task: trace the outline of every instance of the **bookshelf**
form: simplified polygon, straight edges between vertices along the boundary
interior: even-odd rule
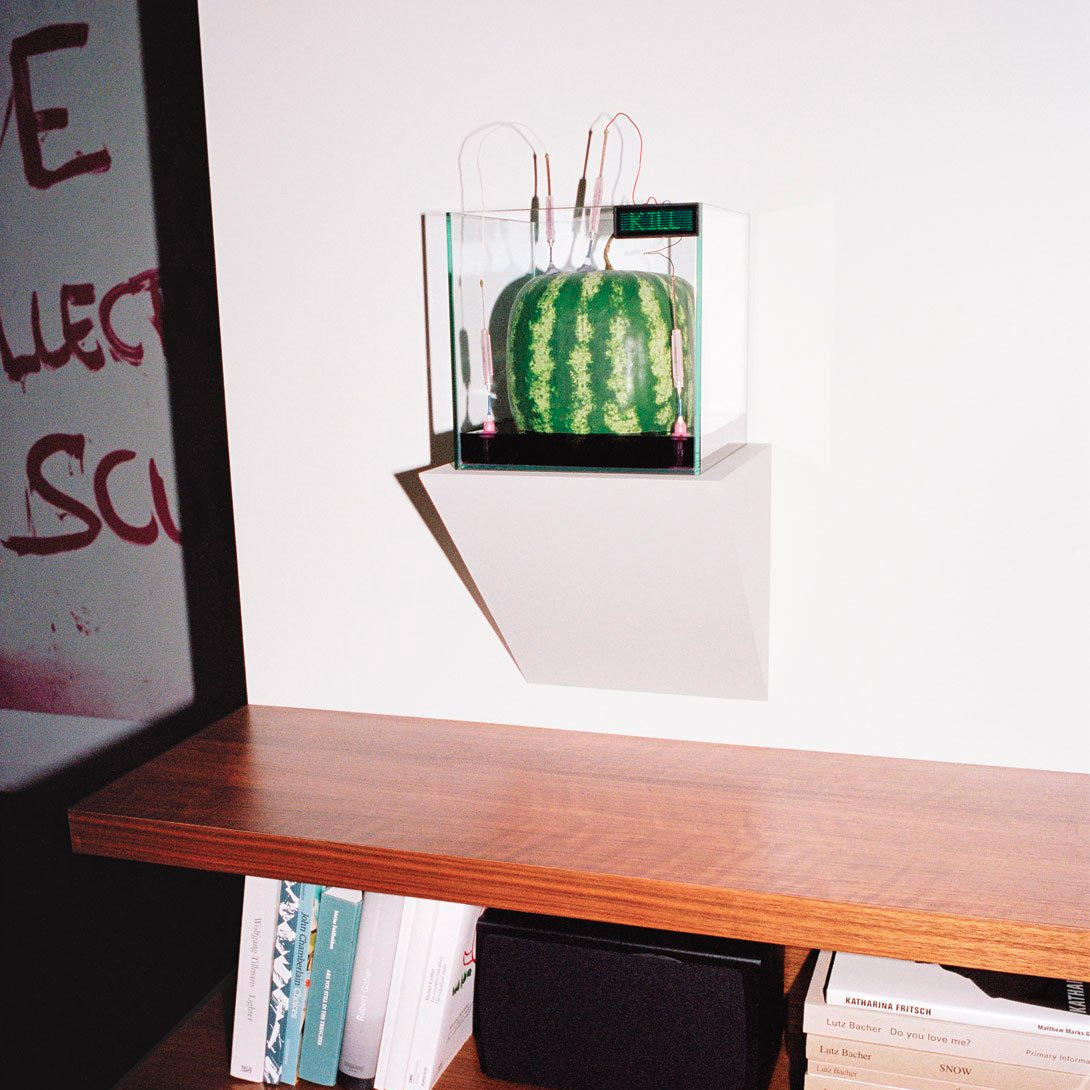
[[[788,947],[789,984],[812,946],[1055,976],[1090,977],[1090,777],[1071,774],[756,748],[505,726],[247,705],[80,803],[70,811],[71,841],[76,852],[210,870],[254,874],[781,943]],[[215,1023],[215,997],[146,1061],[145,1068],[187,1048],[207,1067],[205,1079],[177,1085],[226,1088],[226,1039]],[[470,1046],[440,1083],[442,1090],[497,1087],[477,1071]],[[140,1084],[137,1071],[124,1090],[172,1086],[161,1078]],[[783,1057],[773,1086],[788,1086]]]
[[[257,1084],[231,1078],[227,1073],[229,1065],[229,1033],[234,997],[226,985],[211,996],[156,1050],[120,1083],[114,1090],[245,1090]],[[441,1090],[541,1090],[485,1078],[480,1072],[471,1038],[443,1075],[438,1086]],[[301,1080],[296,1086],[303,1090],[315,1085]]]
[[[245,1090],[257,1084],[231,1078],[228,1074],[230,1027],[234,998],[230,979],[210,996],[113,1090]],[[437,1083],[436,1090],[541,1090],[536,1088],[486,1078],[480,1071],[473,1041],[471,1037]],[[769,1090],[788,1090],[791,1085],[787,1054],[781,1053]],[[299,1079],[298,1090],[309,1090],[314,1084]]]

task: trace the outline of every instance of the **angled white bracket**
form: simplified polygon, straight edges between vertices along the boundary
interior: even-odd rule
[[[520,670],[529,682],[575,686],[766,700],[768,678],[771,448],[750,444],[697,477],[627,474],[455,470],[449,465],[423,472],[421,479]]]

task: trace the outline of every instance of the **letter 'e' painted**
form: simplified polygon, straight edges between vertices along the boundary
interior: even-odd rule
[[[82,48],[88,41],[88,23],[59,23],[44,26],[13,40],[10,53],[13,88],[12,96],[25,177],[30,186],[43,190],[69,178],[88,173],[101,173],[110,169],[112,159],[106,147],[89,154],[78,153],[58,168],[47,168],[43,162],[40,134],[67,128],[69,116],[65,107],[35,108],[31,88],[29,58],[62,49]]]

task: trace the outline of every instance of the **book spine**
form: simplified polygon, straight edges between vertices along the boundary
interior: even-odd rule
[[[248,876],[245,880],[238,966],[238,978],[234,1013],[230,1072],[233,1077],[256,1082],[262,1081],[264,1065],[267,1019],[271,986],[271,969],[275,924],[280,884],[277,880]]]
[[[1044,1037],[991,1027],[982,1027],[910,1017],[887,1012],[830,1006],[808,1000],[804,1007],[804,1032],[824,1036],[990,1061],[1081,1074],[1090,1072],[1090,1042]]]
[[[435,1083],[442,1075],[446,1067],[469,1038],[472,1030],[473,1006],[476,971],[476,929],[478,918],[485,909],[475,906],[467,908],[463,916],[454,968],[454,974],[449,985],[446,1007],[433,1070],[430,1077],[431,1084]]]
[[[405,968],[398,999],[385,1079],[377,1090],[406,1090],[407,1065],[421,997],[425,967],[429,954],[436,912],[436,902],[421,899],[416,906],[406,952]]]
[[[806,1039],[806,1053],[809,1069],[842,1078],[857,1077],[860,1081],[884,1082],[894,1086],[957,1080],[967,1086],[997,1090],[1090,1090],[1090,1072],[1082,1075],[983,1060],[961,1058],[948,1055],[874,1044],[861,1045],[857,1043],[814,1035]],[[858,1072],[856,1077],[836,1073],[844,1070]],[[904,1083],[904,1079],[916,1079],[911,1083]]]
[[[826,990],[826,1002],[831,1006],[841,1006],[862,1011],[875,1010],[936,1021],[1012,1030],[1017,1032],[1090,1042],[1090,1017],[1070,1011],[1050,1010],[1026,1003],[1008,1002],[1003,1005],[990,1003],[985,1007],[976,1007],[935,997],[924,1003],[910,1002],[901,996],[865,991],[850,991],[836,985],[831,978]],[[1080,982],[1067,982],[1069,996],[1074,988],[1085,998],[1085,986]]]
[[[339,1066],[340,1071],[351,1079],[373,1083],[376,1075],[379,1051],[389,994],[405,897],[369,892],[363,898],[361,923],[348,1000],[348,1010]]]
[[[284,1036],[284,1049],[279,1082],[295,1085],[297,1080],[299,1056],[316,930],[318,901],[322,887],[303,882],[300,888],[300,904],[296,936],[291,956],[292,976],[289,1005]]]
[[[866,1081],[861,1082],[830,1076],[808,1070],[804,1078],[804,1090],[871,1090],[897,1090],[896,1085]],[[931,1085],[934,1090],[971,1090],[966,1084],[953,1082],[935,1081]]]
[[[808,1060],[807,1071],[815,1075],[838,1080],[838,1085],[867,1086],[876,1085],[888,1090],[948,1090],[952,1085],[965,1090],[982,1090],[985,1084],[968,1081],[958,1072],[970,1070],[974,1066],[971,1061],[963,1060],[947,1064],[947,1078],[941,1079],[926,1078],[907,1074],[851,1067]],[[1075,1090],[1088,1090],[1090,1086],[1090,1076],[1075,1076],[1056,1073],[1062,1078],[1069,1080],[1066,1086]],[[1029,1080],[1024,1079],[1011,1088],[1027,1088],[1033,1083]],[[1004,1089],[987,1083],[987,1090],[1002,1090]],[[1041,1071],[1041,1075],[1050,1076],[1053,1072]],[[1030,1068],[1015,1069],[1024,1071],[1033,1073]]]
[[[397,1015],[397,1010],[406,963],[410,937],[417,906],[420,902],[417,898],[407,897],[405,899],[395,952],[394,964],[391,975],[391,983],[384,1020],[375,1078],[375,1087],[379,1090],[385,1086]]]
[[[464,905],[442,902],[437,905],[435,920],[428,958],[425,968],[418,1013],[407,1064],[406,1086],[414,1090],[430,1090],[430,1079],[435,1061],[452,973],[453,959],[457,953],[460,967],[460,952],[457,948],[461,935],[461,919],[466,909]]]
[[[309,1016],[305,1022],[298,1075],[305,1080],[327,1086],[335,1085],[345,1019],[347,998],[360,916],[361,894],[346,890],[327,889],[321,898],[312,981]]]
[[[280,1082],[284,1051],[284,1037],[292,983],[292,958],[295,944],[300,902],[300,883],[281,881],[271,970],[271,984],[267,1020],[263,1082],[273,1086]]]

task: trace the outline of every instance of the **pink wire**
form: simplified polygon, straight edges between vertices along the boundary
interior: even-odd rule
[[[603,130],[603,154],[604,152],[604,146],[605,134],[613,123],[620,117],[625,117],[637,133],[639,140],[639,152],[637,169],[632,188],[631,199],[632,204],[636,204],[635,194],[642,166],[643,144],[642,132],[632,118],[626,112],[618,111],[608,122]]]

